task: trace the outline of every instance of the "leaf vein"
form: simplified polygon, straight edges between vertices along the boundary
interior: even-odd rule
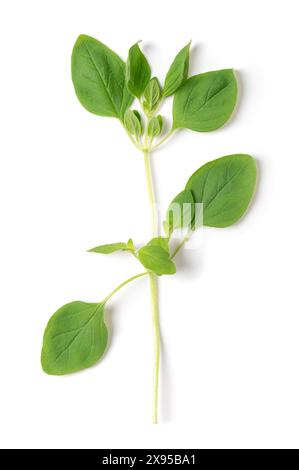
[[[76,339],[81,333],[82,331],[89,323],[94,317],[96,314],[98,310],[99,306],[95,309],[95,311],[91,316],[83,325],[79,330],[78,332],[65,347],[60,352],[56,357],[55,360],[56,362],[59,358],[65,352],[66,352]]]
[[[84,43],[86,49],[89,55],[89,57],[95,68],[98,73],[99,76],[103,85],[105,91],[107,95],[116,114],[118,116],[119,113],[117,111],[111,95],[106,85],[103,77],[101,72],[96,63],[93,56],[88,47],[86,43]]]
[[[244,166],[238,171],[230,178],[226,181],[220,189],[212,198],[207,204],[204,210],[207,210],[210,206],[211,204],[218,196],[223,190],[232,180],[246,169],[247,165]]]

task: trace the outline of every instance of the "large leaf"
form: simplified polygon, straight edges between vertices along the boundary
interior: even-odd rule
[[[168,243],[166,239],[161,237],[156,237],[150,241],[147,245],[143,246],[138,252],[138,258],[145,268],[153,272],[158,275],[169,274],[173,274],[177,271],[174,263],[170,258],[169,252]]]
[[[44,333],[43,345],[41,359],[43,369],[46,373],[54,375],[62,375],[78,371],[91,366],[97,362],[103,355],[107,345],[108,339],[108,333],[104,318],[104,304],[88,303],[76,301],[67,304],[60,308],[50,319]]]
[[[174,60],[169,69],[166,76],[164,85],[163,94],[165,96],[169,96],[173,94],[186,80],[188,75],[189,61],[189,53],[191,41],[177,54]]]
[[[115,117],[122,120],[125,112],[132,102],[133,98],[127,89],[125,81],[125,64],[118,55],[102,43],[91,37],[84,35],[80,35],[77,40],[74,46],[72,56],[72,78],[76,93],[80,102],[88,111],[101,116]]]
[[[242,154],[236,154],[223,157],[212,161],[199,168],[190,178],[187,183],[186,188],[192,192],[194,199],[196,203],[203,203],[203,224],[207,226],[220,227],[225,227],[231,225],[241,218],[245,212],[253,195],[256,183],[256,165],[255,161],[250,155]]]
[[[146,87],[150,80],[151,70],[146,58],[140,49],[138,43],[136,43],[130,48],[126,65],[126,80],[129,91],[135,96],[139,98],[141,97]]]
[[[188,79],[180,89],[175,93],[173,105],[173,128],[187,128],[196,131],[211,131],[220,127],[228,120],[232,113],[236,103],[237,95],[237,82],[233,70],[228,69],[196,75]]]
[[[167,212],[166,219],[166,226],[170,233],[176,229],[181,229],[190,226],[193,220],[195,211],[194,203],[194,199],[192,193],[188,188],[178,194],[173,200],[170,205]]]

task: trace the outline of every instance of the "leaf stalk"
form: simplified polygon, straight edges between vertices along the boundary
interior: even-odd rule
[[[138,278],[149,274],[148,271],[147,271],[140,273],[129,278],[120,284],[108,294],[105,298],[101,303],[104,304],[117,292],[123,287],[134,280]]]

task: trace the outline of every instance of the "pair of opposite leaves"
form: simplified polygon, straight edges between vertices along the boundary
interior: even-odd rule
[[[138,43],[130,48],[126,65],[119,56],[106,46],[95,39],[85,35],[80,35],[75,44],[72,55],[72,78],[77,96],[82,105],[89,111],[97,115],[118,118],[123,122],[126,110],[130,107],[135,96],[140,99],[145,93],[144,103],[148,103],[147,88],[149,96],[152,89],[158,94],[156,77],[151,79],[151,69],[145,57],[139,47]],[[228,69],[199,74],[188,78],[189,58],[190,43],[177,54],[166,76],[161,98],[167,97],[174,94],[173,111],[173,129],[186,128],[196,131],[210,131],[219,128],[228,120],[232,113],[237,99],[237,83],[233,71]],[[152,79],[153,87],[148,87]]]
[[[111,50],[96,40],[87,36],[80,36],[75,44],[72,57],[72,75],[76,93],[82,105],[88,110],[99,115],[116,117],[123,121],[125,113],[133,101],[133,95],[141,98],[150,80],[150,68],[137,43],[130,50],[127,65]],[[189,179],[184,190],[175,197],[171,204],[166,217],[170,234],[183,222],[184,205],[192,206],[198,203],[204,204],[203,225],[215,227],[226,227],[236,222],[245,213],[253,194],[256,182],[256,167],[254,159],[248,155],[240,154],[223,157],[210,162],[198,169]],[[77,371],[89,367],[98,361],[104,353],[108,340],[108,333],[104,318],[104,309],[106,301],[98,303],[88,303],[77,301],[62,306],[51,318],[45,330],[42,353],[42,364],[44,371],[50,374],[61,375]],[[234,109],[237,93],[237,84],[232,70],[225,70],[197,75],[188,79],[189,44],[178,54],[170,68],[166,78],[162,95],[168,96],[174,93],[173,114],[173,128],[185,127],[198,131],[207,131],[216,129],[226,122]],[[157,237],[139,250],[136,254],[140,262],[149,270],[158,274],[174,274],[175,266],[170,257],[167,238]],[[110,253],[119,249],[135,252],[134,244],[130,241],[126,244],[120,243],[100,246],[90,250],[100,253]],[[181,206],[182,220],[178,221],[170,217],[172,204]]]

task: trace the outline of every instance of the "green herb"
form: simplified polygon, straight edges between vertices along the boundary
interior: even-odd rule
[[[188,78],[190,42],[179,52],[170,67],[162,91],[157,77],[151,77],[151,69],[137,42],[130,48],[126,65],[110,48],[95,39],[82,34],[75,43],[72,55],[72,78],[78,99],[87,110],[98,115],[118,118],[134,146],[143,153],[152,227],[150,240],[137,250],[133,241],[102,244],[87,251],[103,254],[108,254],[120,251],[128,252],[142,264],[143,271],[125,280],[115,288],[101,302],[91,303],[77,301],[64,305],[51,317],[44,334],[41,362],[45,373],[56,375],[72,373],[91,366],[100,360],[106,350],[108,342],[108,331],[105,322],[105,306],[118,291],[131,282],[142,277],[149,278],[154,334],[154,349],[153,422],[157,423],[160,344],[159,315],[157,292],[157,276],[174,274],[176,270],[174,258],[200,224],[212,227],[227,227],[238,221],[247,210],[253,195],[256,183],[256,162],[250,155],[240,154],[231,155],[216,159],[200,167],[189,179],[186,185],[170,203],[164,222],[165,237],[160,236],[151,171],[151,153],[168,140],[178,129],[185,128],[196,131],[212,131],[224,125],[233,112],[237,97],[237,82],[233,71],[229,69],[205,73]],[[173,95],[173,122],[170,130],[161,137],[163,130],[163,118],[157,112],[166,97]],[[182,229],[185,233],[172,251],[174,232]],[[130,109],[135,96],[139,99],[140,110]]]

